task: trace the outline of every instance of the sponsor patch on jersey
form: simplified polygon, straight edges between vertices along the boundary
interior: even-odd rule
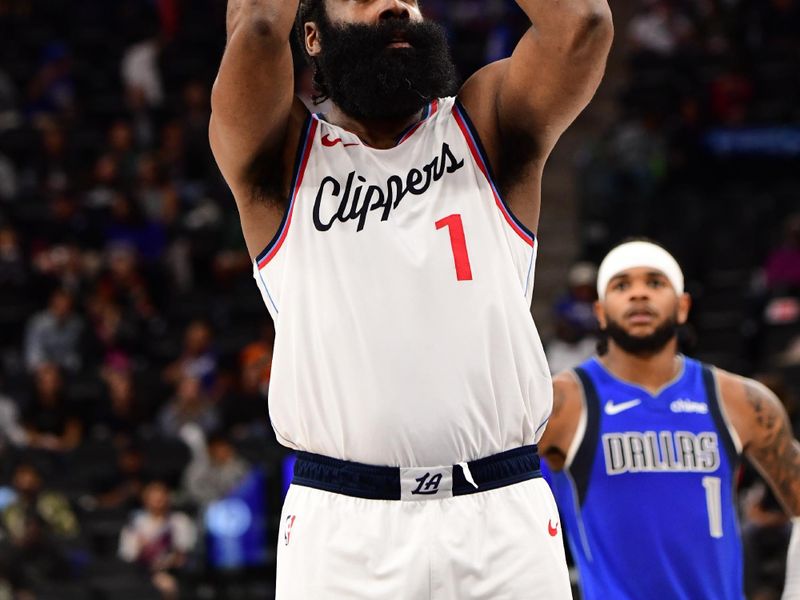
[[[670,405],[670,410],[674,413],[708,414],[709,410],[708,405],[703,402],[698,402],[687,399],[680,399],[673,401]]]

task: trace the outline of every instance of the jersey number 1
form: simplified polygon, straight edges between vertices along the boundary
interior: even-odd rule
[[[448,227],[455,264],[457,281],[468,281],[473,279],[462,219],[460,214],[453,214],[436,222],[436,230]]]
[[[721,479],[718,477],[703,477],[702,484],[705,489],[707,507],[709,519],[709,533],[712,538],[723,538],[722,517],[721,492]]]

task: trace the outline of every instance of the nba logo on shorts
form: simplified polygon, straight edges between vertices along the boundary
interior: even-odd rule
[[[286,528],[284,536],[285,544],[287,546],[289,545],[290,541],[292,527],[294,523],[296,516],[294,515],[288,515],[286,518]]]

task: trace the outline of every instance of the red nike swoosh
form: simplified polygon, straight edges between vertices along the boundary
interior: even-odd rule
[[[360,145],[357,143],[344,143],[341,138],[331,139],[329,134],[327,134],[321,139],[323,146],[328,147],[333,147],[342,142],[343,147],[348,147]]]
[[[551,537],[555,537],[558,533],[558,521],[554,527],[550,519],[548,522],[548,532]]]

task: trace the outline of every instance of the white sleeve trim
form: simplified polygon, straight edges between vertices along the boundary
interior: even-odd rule
[[[720,386],[716,368],[712,366],[712,372],[714,376],[714,383],[717,397],[717,401],[721,415],[726,425],[729,434],[739,455],[743,454],[743,445],[738,433],[729,419],[725,403]]]

